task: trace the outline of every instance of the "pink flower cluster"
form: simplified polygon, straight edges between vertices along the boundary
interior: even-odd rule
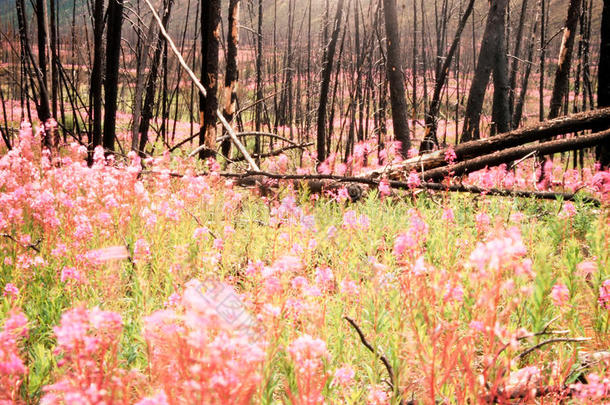
[[[330,355],[324,341],[306,334],[299,337],[292,342],[288,348],[288,352],[294,364],[295,368],[296,382],[298,390],[298,396],[291,394],[297,404],[315,404],[324,402],[324,398],[322,392],[327,379],[326,373],[324,369],[324,361],[329,359]]]
[[[0,332],[0,403],[5,403],[9,404],[18,402],[19,397],[18,393],[24,378],[27,374],[27,369],[21,356],[19,345],[19,341],[26,336],[28,332],[27,325],[27,320],[21,312],[16,311],[12,311],[5,320],[3,329]]]

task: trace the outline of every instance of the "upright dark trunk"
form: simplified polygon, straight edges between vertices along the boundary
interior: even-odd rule
[[[410,144],[404,77],[402,65],[400,46],[400,32],[399,34],[396,6],[396,0],[384,0],[384,10],[387,47],[387,58],[386,63],[388,80],[390,89],[390,97],[392,112],[394,135],[394,140],[401,142],[401,154],[406,159]]]
[[[610,0],[604,0],[602,17],[601,30],[600,58],[598,68],[598,91],[597,95],[598,107],[605,107],[610,106],[610,17]],[[600,144],[596,149],[596,159],[601,163],[602,167],[607,168],[610,164],[610,145],[606,142]]]
[[[328,101],[328,96],[330,88],[330,83],[334,56],[340,28],[340,23],[342,18],[343,0],[338,0],[337,8],[330,41],[328,45],[325,49],[323,57],[322,76],[320,91],[320,99],[318,107],[317,126],[317,158],[320,163],[326,159],[326,150],[325,146],[326,140],[326,109]]]
[[[581,5],[581,0],[570,0],[567,18],[564,27],[558,62],[558,66],[556,71],[548,118],[550,119],[558,117],[560,114],[564,99],[568,90],[568,83],[570,71],[573,48]]]
[[[107,151],[114,152],[116,127],[117,96],[118,86],[119,60],[121,45],[121,36],[123,17],[123,0],[109,0],[108,11],[108,22],[106,54],[106,72],[104,85],[105,93],[104,129],[103,142],[103,146]]]
[[[49,19],[50,33],[51,71],[51,112],[53,117],[57,118],[58,97],[59,79],[58,66],[59,62],[57,46],[59,42],[58,39],[57,30],[58,24],[56,12],[56,0],[50,0],[50,15]]]
[[[509,96],[510,88],[508,76],[507,57],[504,26],[501,32],[501,39],[498,43],[498,48],[496,52],[493,74],[494,91],[493,95],[492,118],[493,123],[492,125],[491,134],[508,132],[510,130],[511,122],[509,100]]]
[[[420,146],[420,154],[431,150],[438,146],[437,133],[437,117],[440,109],[441,93],[447,79],[452,60],[454,55],[458,49],[462,33],[469,18],[473,10],[475,0],[470,0],[465,11],[461,18],[450,49],[445,58],[436,80],[433,96],[429,109],[426,115],[426,131],[425,136]]]
[[[464,125],[461,140],[463,142],[480,138],[480,130],[479,126],[486,88],[488,84],[490,75],[497,59],[498,50],[505,48],[499,43],[504,41],[504,25],[506,9],[508,0],[492,0],[488,16],[474,76],[471,85],[467,104]]]
[[[533,63],[534,46],[536,41],[536,35],[541,13],[539,8],[538,8],[531,33],[530,42],[528,46],[528,53],[527,55],[525,72],[522,79],[519,97],[515,106],[512,118],[512,127],[515,128],[519,127],[522,118],[523,108],[527,92],[528,85]]]
[[[509,83],[510,87],[509,100],[509,105],[512,116],[514,109],[515,91],[519,61],[521,49],[521,45],[523,36],[523,32],[527,14],[528,0],[522,0],[520,17],[516,34],[515,39],[515,46],[513,54],[514,57],[511,64]]]
[[[261,130],[263,113],[263,87],[262,74],[263,58],[262,54],[263,48],[262,49],[263,29],[263,0],[258,0],[258,18],[257,41],[256,73],[256,108],[255,129],[258,133]],[[257,135],[255,141],[255,152],[257,155],[261,153],[260,136]]]
[[[227,45],[226,71],[225,80],[225,94],[223,114],[227,121],[231,122],[236,111],[237,97],[237,85],[238,77],[237,56],[239,37],[239,0],[230,0],[229,5]],[[221,145],[222,155],[229,157],[231,143],[230,139],[226,139]]]
[[[220,27],[220,0],[203,0],[201,14],[202,45],[201,54],[202,62],[201,81],[208,94],[206,96],[200,93],[200,146],[205,146],[198,155],[202,159],[215,156],[216,124],[216,111],[218,107],[217,90],[218,92],[218,73],[219,51]]]
[[[42,79],[38,81],[41,87],[39,104],[37,105],[37,109],[39,120],[43,123],[51,117],[49,105],[48,93],[47,91],[48,87],[47,56],[47,41],[46,18],[47,11],[46,6],[46,2],[43,0],[36,0],[36,10],[38,57],[38,68]],[[44,132],[42,142],[45,147],[51,147],[52,145],[51,134]],[[43,86],[45,90],[43,91]]]
[[[90,141],[90,162],[92,157],[92,152],[95,147],[102,145],[102,88],[103,48],[102,39],[104,24],[104,0],[95,0],[94,4],[93,17],[94,30],[93,35],[93,42],[94,47],[93,60],[90,83],[90,100],[92,124],[91,126],[92,134]]]

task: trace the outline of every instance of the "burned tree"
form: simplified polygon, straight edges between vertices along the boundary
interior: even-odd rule
[[[317,158],[320,163],[326,159],[326,109],[328,101],[328,96],[330,88],[330,83],[334,56],[340,28],[340,22],[342,18],[343,0],[338,0],[337,9],[334,22],[334,26],[329,44],[324,50],[322,72],[322,79],[320,87],[320,99],[318,107],[317,126]]]
[[[604,0],[602,17],[600,55],[598,70],[598,91],[597,95],[598,107],[605,107],[610,106],[610,75],[607,73],[610,72],[610,0]],[[596,159],[601,163],[602,167],[606,167],[610,166],[610,146],[608,141],[599,144],[596,149]]]
[[[200,146],[205,145],[205,149],[200,150],[199,157],[202,159],[215,156],[216,122],[216,111],[218,107],[217,90],[218,92],[218,72],[219,50],[220,26],[220,0],[201,1],[201,28],[202,32],[201,49],[202,66],[201,73],[201,82],[206,90],[208,95],[200,94]]]
[[[564,98],[568,89],[568,84],[573,48],[581,5],[581,0],[570,0],[566,21],[563,29],[563,33],[559,55],[558,66],[555,75],[553,90],[548,117],[549,119],[556,118],[560,113]]]
[[[104,149],[114,152],[116,125],[117,98],[119,73],[119,60],[121,45],[121,36],[123,17],[123,0],[109,0],[108,11],[108,19],[106,63],[106,74],[104,83],[105,95],[104,127],[103,142]]]
[[[230,123],[233,118],[236,111],[237,99],[237,85],[238,77],[237,56],[239,36],[239,0],[230,0],[229,7],[227,45],[227,50],[225,82],[225,94],[223,113],[224,116]],[[222,155],[228,157],[230,152],[231,142],[229,138],[222,142],[221,147]]]
[[[504,38],[505,20],[505,16],[508,0],[492,0],[487,20],[483,39],[480,50],[476,70],[471,85],[466,109],[466,113],[461,140],[462,142],[479,138],[479,126],[486,88],[488,84],[490,75],[497,62],[498,54],[504,47],[498,45]]]
[[[404,76],[401,65],[400,34],[398,28],[398,24],[396,8],[396,0],[384,0],[384,11],[387,46],[387,59],[386,63],[388,80],[389,83],[394,133],[395,140],[401,142],[401,153],[403,157],[407,157],[407,152],[410,147],[409,129],[407,119],[407,110],[404,79]]]

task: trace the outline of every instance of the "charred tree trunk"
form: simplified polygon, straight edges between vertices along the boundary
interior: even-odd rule
[[[220,0],[208,0],[202,1],[201,22],[202,37],[201,46],[202,46],[201,53],[202,62],[201,81],[208,94],[206,96],[200,93],[200,146],[205,146],[198,155],[202,159],[215,156],[216,124],[216,111],[218,108],[218,101],[217,97],[218,85],[219,42],[220,36]]]
[[[328,96],[330,88],[330,82],[335,51],[340,28],[340,23],[342,18],[343,0],[338,0],[337,9],[335,17],[330,41],[328,45],[325,49],[323,57],[322,78],[320,90],[320,99],[318,108],[317,125],[317,158],[319,162],[323,162],[326,157],[326,150],[325,146],[326,140],[326,109],[328,101]]]
[[[93,19],[94,28],[93,37],[94,38],[93,63],[90,82],[90,99],[92,123],[90,129],[92,132],[90,148],[90,161],[91,163],[93,149],[98,146],[102,145],[102,89],[103,49],[102,38],[104,26],[104,0],[95,0],[94,4]]]
[[[239,37],[239,0],[230,0],[229,7],[227,45],[227,49],[224,102],[223,115],[230,123],[236,111],[237,97],[237,85],[238,77],[237,56]],[[221,150],[223,156],[229,157],[231,145],[231,140],[227,139],[221,143]]]
[[[498,50],[498,45],[503,39],[505,15],[508,0],[492,0],[488,16],[482,44],[479,53],[477,65],[470,89],[466,110],[465,120],[461,140],[463,142],[473,139],[478,139],[480,135],[479,123],[485,95],[486,88],[488,84],[490,75],[496,61]]]
[[[515,44],[511,66],[509,82],[510,87],[509,102],[510,112],[513,116],[514,108],[515,92],[517,77],[518,68],[522,41],[527,12],[528,0],[522,0],[520,16],[515,39]]]
[[[163,46],[165,40],[161,32],[159,32],[149,75],[147,81],[145,98],[141,116],[141,120],[139,126],[140,140],[138,148],[140,154],[143,158],[146,145],[148,141],[148,132],[153,114],[153,107],[155,95],[155,91]],[[166,27],[170,17],[173,0],[166,0],[162,22],[163,26]]]
[[[475,0],[470,0],[459,24],[450,49],[445,58],[443,65],[440,70],[439,75],[437,76],[432,100],[430,104],[429,110],[426,116],[426,133],[423,141],[420,147],[420,154],[431,150],[438,146],[437,133],[437,119],[440,107],[441,92],[446,82],[453,57],[458,49],[462,33],[469,18],[473,10]]]
[[[409,129],[408,124],[404,77],[401,58],[400,41],[396,8],[396,0],[384,0],[384,9],[387,49],[387,59],[386,63],[388,79],[390,90],[390,99],[391,103],[394,133],[394,140],[401,142],[401,154],[405,159],[410,146]]]
[[[512,127],[515,128],[519,127],[522,118],[523,108],[527,92],[528,85],[533,63],[534,46],[536,41],[536,34],[541,12],[538,9],[532,29],[530,41],[528,48],[528,55],[526,61],[526,69],[521,84],[519,97],[514,109],[512,120]]]
[[[598,88],[597,99],[599,107],[605,107],[610,106],[610,20],[610,0],[604,0],[602,17],[601,34],[600,56],[598,68]],[[604,169],[610,166],[610,142],[606,140],[605,142],[599,143],[596,149],[596,158]]]
[[[553,90],[548,118],[550,119],[555,118],[560,114],[564,99],[568,90],[568,84],[573,48],[581,5],[581,0],[570,0],[567,18],[565,23],[560,50],[557,70],[556,70]]]
[[[257,41],[256,72],[256,108],[255,129],[258,133],[261,131],[263,112],[263,87],[262,74],[263,58],[262,54],[263,26],[263,0],[258,0],[258,18]],[[255,141],[255,154],[260,154],[261,151],[260,136],[256,136]]]
[[[501,133],[509,131],[511,126],[509,99],[510,86],[508,76],[507,56],[506,47],[504,27],[503,26],[500,36],[500,40],[497,47],[493,72],[493,81],[494,87],[492,113],[492,121],[491,136],[497,133]]]
[[[114,152],[116,128],[117,94],[118,90],[119,68],[119,59],[121,47],[121,37],[123,17],[123,0],[109,0],[108,11],[108,22],[106,54],[106,72],[104,85],[105,93],[105,100],[103,146],[106,151]]]

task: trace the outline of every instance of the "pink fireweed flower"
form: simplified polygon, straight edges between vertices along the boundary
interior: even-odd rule
[[[413,189],[418,187],[421,185],[421,181],[419,175],[414,171],[412,171],[409,175],[407,179],[407,184],[409,188]]]
[[[355,372],[350,365],[346,365],[342,367],[335,370],[333,382],[334,383],[343,387],[348,387],[353,383]]]
[[[74,281],[78,283],[83,283],[84,279],[82,273],[75,268],[73,267],[65,267],[62,269],[61,278],[61,282],[65,283],[66,282],[70,281]]]
[[[140,238],[135,242],[134,249],[134,262],[144,262],[149,260],[151,255],[150,244],[144,239]]]
[[[449,207],[447,207],[443,210],[442,219],[445,221],[450,224],[453,223],[454,223],[455,219],[454,213],[452,209]]]
[[[316,282],[318,286],[321,290],[326,290],[330,288],[334,279],[333,271],[328,267],[318,267],[315,272]]]
[[[599,296],[598,301],[601,307],[610,310],[610,279],[608,279],[603,282],[599,289]]]
[[[326,343],[320,339],[314,338],[309,335],[305,334],[294,340],[289,346],[287,350],[295,366],[296,381],[297,381],[299,403],[310,404],[325,402],[322,393],[327,377],[324,368],[324,361],[330,358],[330,354],[327,349]]]
[[[568,302],[569,298],[569,291],[565,284],[561,283],[556,283],[553,287],[551,291],[551,297],[555,305],[559,307],[564,306]]]
[[[389,181],[386,179],[382,179],[379,183],[378,187],[380,195],[383,197],[383,196],[387,196],[391,194],[391,189]]]
[[[578,274],[586,279],[590,277],[592,275],[597,271],[597,265],[594,261],[590,260],[588,261],[584,261],[578,264],[577,266],[577,270]]]
[[[380,385],[372,386],[367,396],[367,405],[386,405],[390,403],[389,396],[384,387]]]
[[[452,147],[448,147],[444,155],[444,159],[448,164],[452,164],[457,160],[457,156],[454,149]]]
[[[19,291],[17,287],[13,284],[11,283],[7,283],[4,288],[3,295],[3,296],[7,297],[16,298],[19,296]]]
[[[475,223],[477,231],[480,234],[486,232],[491,222],[490,218],[485,212],[481,212],[475,216]]]
[[[575,396],[580,399],[597,400],[601,401],[607,398],[610,393],[610,378],[606,377],[602,378],[595,373],[591,373],[586,376],[587,384],[580,383],[572,384],[569,387],[575,392]]]
[[[573,203],[568,201],[564,203],[561,211],[559,215],[560,217],[565,218],[571,218],[575,215],[576,215],[577,211]]]
[[[27,318],[19,311],[12,310],[6,319],[3,328],[0,332],[0,403],[13,404],[21,403],[19,393],[20,388],[24,378],[27,374],[28,370],[21,357],[19,340],[28,335],[27,322]]]

